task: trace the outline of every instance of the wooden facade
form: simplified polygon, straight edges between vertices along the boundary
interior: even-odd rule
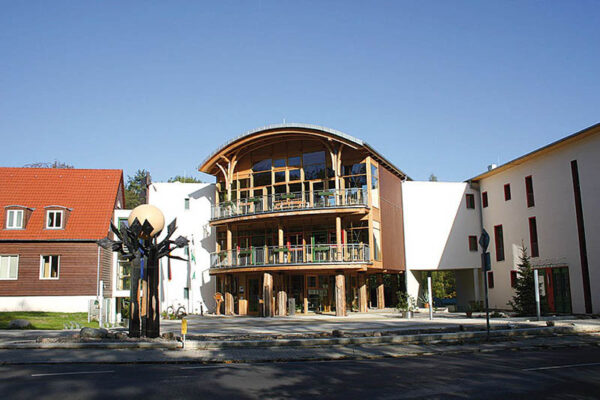
[[[293,125],[272,127],[248,133],[218,150],[201,165],[199,170],[217,177],[217,193],[210,224],[216,228],[217,246],[211,257],[211,273],[217,277],[217,290],[230,295],[225,297],[225,312],[268,316],[288,314],[287,301],[292,298],[298,311],[336,312],[338,316],[352,310],[367,310],[366,275],[399,272],[405,269],[402,218],[401,181],[408,177],[365,143],[342,133],[325,128]],[[377,296],[378,307],[384,306],[382,281]]]
[[[0,296],[97,296],[97,284],[98,264],[100,264],[100,279],[105,281],[105,297],[111,297],[111,291],[110,282],[112,257],[111,253],[103,250],[99,253],[97,244],[93,242],[30,242],[0,242],[0,255],[18,255],[18,280],[0,280]],[[42,256],[60,256],[58,278],[47,279],[41,278],[41,262]]]

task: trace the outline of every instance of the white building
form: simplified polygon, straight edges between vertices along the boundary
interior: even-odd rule
[[[454,271],[456,280],[457,305],[464,308],[471,301],[481,300],[481,257],[476,243],[481,232],[480,209],[475,199],[478,195],[477,191],[470,188],[468,183],[440,182],[423,182],[407,181],[402,184],[404,219],[406,269],[406,282],[407,292],[416,299],[423,296],[426,290],[426,281],[427,273],[441,270]]]
[[[540,268],[546,296],[551,310],[568,313],[598,313],[600,309],[600,213],[600,123],[474,177],[471,181],[479,186],[481,195],[483,226],[491,237],[490,249],[492,266],[489,288],[490,308],[508,308],[507,303],[514,294],[510,278],[515,276],[522,243],[526,246],[533,265]]]
[[[166,226],[176,217],[177,221],[177,229],[172,239],[182,236],[186,237],[190,242],[188,255],[187,249],[179,249],[171,253],[190,260],[186,261],[164,259],[160,260],[161,276],[160,294],[161,298],[161,310],[167,310],[171,305],[175,310],[180,306],[184,306],[187,313],[214,312],[215,308],[214,296],[215,292],[214,278],[209,275],[210,261],[210,252],[214,250],[215,244],[215,236],[212,232],[209,222],[211,214],[211,205],[214,201],[215,191],[215,184],[175,182],[171,183],[152,183],[148,189],[149,203],[159,208],[164,213]],[[166,228],[157,240],[162,240],[166,234]]]

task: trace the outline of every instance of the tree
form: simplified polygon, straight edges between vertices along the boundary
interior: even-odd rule
[[[136,172],[134,176],[128,176],[125,192],[125,202],[127,208],[132,209],[146,202],[145,194],[146,194],[147,185],[151,179],[149,179],[150,175],[149,172],[144,169],[141,169]]]
[[[204,183],[204,182],[197,178],[193,177],[189,177],[177,175],[168,179],[168,182],[172,183],[173,182],[192,183]]]
[[[24,167],[29,168],[58,168],[73,169],[74,167],[75,166],[56,160],[53,161],[55,162],[42,162],[32,163],[24,165]]]
[[[437,176],[432,173],[431,173],[429,177],[429,181],[432,182],[437,182],[438,180]]]
[[[523,243],[521,249],[520,262],[518,266],[517,276],[515,286],[515,294],[512,300],[508,302],[508,303],[517,314],[522,316],[535,315],[536,313],[535,291],[534,282],[534,270],[530,263],[530,259],[527,253],[527,249]]]

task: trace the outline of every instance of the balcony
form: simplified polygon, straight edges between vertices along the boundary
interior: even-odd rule
[[[237,217],[280,212],[334,208],[357,207],[368,207],[368,193],[366,188],[352,188],[350,189],[337,190],[333,189],[311,192],[301,192],[276,194],[224,202],[211,208],[211,221]]]
[[[294,246],[268,246],[217,252],[211,254],[211,268],[236,268],[260,266],[295,265],[318,264],[361,264],[370,262],[369,246],[365,244],[345,244],[338,246],[334,244],[316,244],[318,245]]]

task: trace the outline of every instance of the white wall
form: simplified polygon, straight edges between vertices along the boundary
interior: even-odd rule
[[[34,311],[57,312],[87,312],[89,300],[95,300],[96,296],[6,296],[0,298],[0,311]]]
[[[171,280],[168,279],[168,265],[166,257],[161,260],[161,310],[166,310],[167,306],[183,304],[189,312],[199,313],[202,304],[204,311],[214,311],[215,307],[214,297],[215,289],[215,279],[209,275],[210,261],[210,254],[215,248],[215,238],[214,231],[209,225],[211,206],[214,202],[215,184],[205,184],[173,182],[175,183],[153,183],[149,189],[149,203],[159,208],[165,216],[166,226],[177,217],[177,228],[172,240],[181,235],[190,239],[190,249],[195,257],[195,261],[186,262],[178,260],[171,260]],[[178,249],[171,254],[187,258],[183,249]],[[189,299],[184,298],[184,287],[189,287]],[[189,198],[189,211],[184,208],[185,198]],[[164,238],[166,232],[165,228],[158,240]]]
[[[409,181],[402,184],[403,199],[406,260],[407,269],[430,270],[444,270],[476,268],[480,266],[480,256],[478,251],[469,251],[468,242],[468,235],[480,236],[480,225],[479,208],[477,204],[475,209],[466,209],[465,193],[470,193],[477,196],[477,192],[469,188],[468,183],[440,182],[419,182]]]
[[[469,184],[461,182],[422,182],[408,181],[402,183],[407,277],[407,292],[416,298],[424,290],[421,286],[425,283],[426,271],[439,270],[448,270],[465,271],[456,274],[457,288],[462,288],[462,293],[457,293],[464,306],[471,300],[476,300],[478,291],[474,287],[473,270],[479,269],[481,264],[480,251],[469,251],[468,236],[473,235],[479,237],[481,232],[480,225],[480,209],[476,200],[475,209],[466,209],[466,193],[473,194],[477,200],[478,193],[469,187]]]
[[[507,303],[514,294],[510,284],[510,270],[517,269],[522,241],[530,249],[528,217],[536,217],[540,257],[532,258],[533,265],[568,265],[573,313],[585,313],[579,246],[571,170],[571,160],[578,160],[585,226],[593,306],[594,313],[600,312],[600,247],[596,244],[600,243],[600,180],[597,175],[600,170],[600,135],[596,134],[543,155],[534,158],[484,179],[480,183],[480,192],[488,192],[489,206],[483,209],[484,226],[491,237],[490,250],[494,275],[495,287],[489,290],[490,306],[496,308],[508,308]],[[494,225],[503,225],[505,260],[497,262],[494,245]],[[535,207],[528,208],[526,204],[525,178],[532,175],[535,200]],[[511,184],[511,200],[504,201],[504,184]]]

